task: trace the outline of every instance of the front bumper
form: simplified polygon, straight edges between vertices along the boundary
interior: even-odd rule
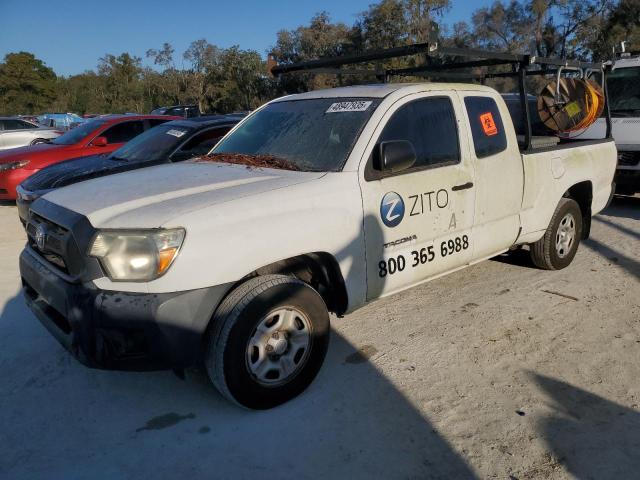
[[[104,291],[96,288],[92,282],[75,283],[66,279],[54,271],[33,252],[29,246],[21,254],[19,263],[24,295],[27,304],[41,322],[60,343],[82,363],[93,368],[124,370],[144,370],[170,368],[183,368],[193,364],[201,358],[203,337],[213,312],[230,287],[226,285],[202,289],[174,293],[152,294]]]
[[[23,168],[13,170],[9,170],[0,172],[0,200],[16,200],[16,189],[19,184],[27,178],[37,172],[37,170],[27,170]]]

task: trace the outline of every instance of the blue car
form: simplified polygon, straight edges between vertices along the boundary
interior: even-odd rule
[[[37,117],[38,122],[43,125],[56,128],[62,130],[68,130],[87,121],[87,120],[74,113],[46,113]]]

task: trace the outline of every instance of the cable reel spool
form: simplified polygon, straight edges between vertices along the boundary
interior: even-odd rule
[[[594,123],[601,115],[604,109],[605,102],[604,93],[601,87],[592,80],[581,78],[573,78],[561,77],[562,68],[560,69],[556,80],[546,85],[539,95],[538,100],[538,113],[543,123],[550,129],[559,133],[570,133],[585,129]]]

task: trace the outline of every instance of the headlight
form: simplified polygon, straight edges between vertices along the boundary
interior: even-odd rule
[[[98,258],[107,275],[114,281],[148,281],[158,278],[167,271],[177,256],[185,236],[185,230],[180,228],[167,230],[127,231],[103,231],[98,233],[94,239],[88,255]]]
[[[0,172],[3,171],[13,170],[16,169],[21,168],[25,166],[29,163],[29,160],[19,160],[21,161],[12,162],[8,163],[0,164]]]
[[[31,192],[26,190],[19,185],[16,189],[17,199],[24,202],[32,202],[41,197],[43,193],[35,192]]]

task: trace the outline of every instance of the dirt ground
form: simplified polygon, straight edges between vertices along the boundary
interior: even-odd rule
[[[533,269],[524,251],[491,260],[373,304],[340,320],[334,317],[332,342],[325,366],[312,386],[299,399],[267,412],[242,411],[223,400],[200,371],[192,370],[183,381],[170,372],[128,373],[97,371],[82,367],[56,343],[25,306],[19,291],[17,260],[24,238],[14,206],[0,206],[0,479],[173,478],[483,478],[523,479],[534,478],[638,478],[640,472],[640,198],[617,198],[611,207],[593,220],[592,238],[581,246],[573,265],[558,273]]]

